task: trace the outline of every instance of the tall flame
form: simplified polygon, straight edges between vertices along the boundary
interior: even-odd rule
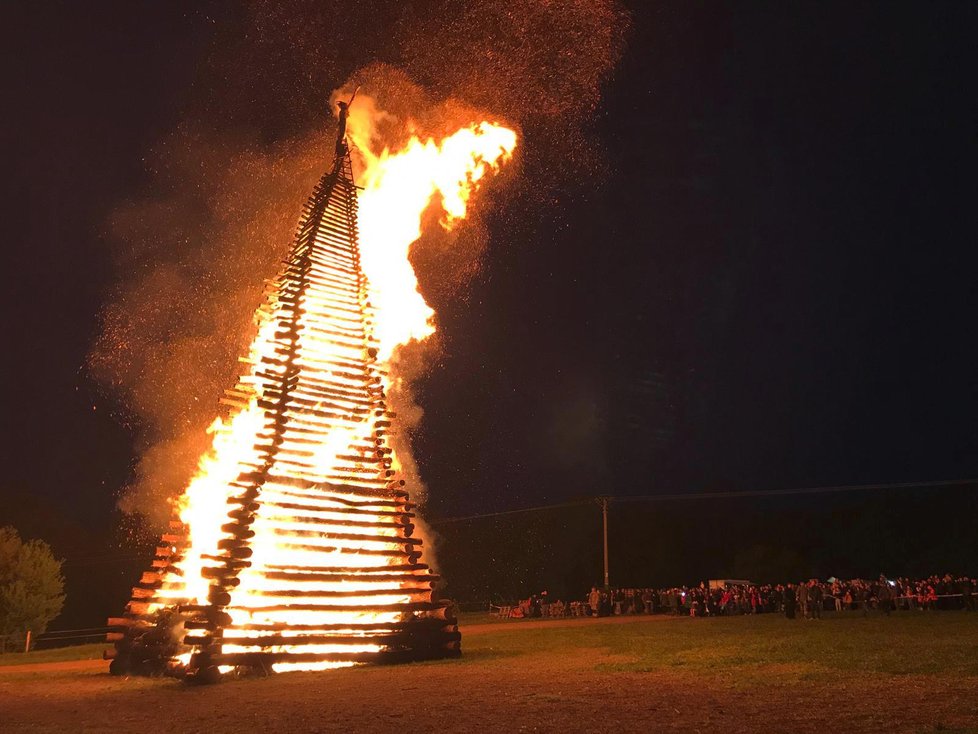
[[[470,124],[439,141],[412,136],[402,148],[393,152],[386,148],[375,154],[377,120],[388,116],[377,111],[372,99],[360,97],[350,113],[349,132],[363,167],[359,180],[364,189],[359,198],[362,267],[370,285],[372,303],[377,313],[376,337],[381,344],[379,359],[387,362],[396,347],[413,339],[422,340],[434,333],[433,311],[420,294],[416,277],[408,257],[411,245],[421,236],[422,215],[436,197],[442,208],[441,226],[450,231],[466,215],[469,200],[483,177],[509,160],[516,145],[516,132],[501,125],[484,121]]]
[[[440,225],[449,230],[465,216],[471,197],[486,174],[497,171],[511,157],[517,141],[516,132],[497,123],[477,120],[438,140],[411,136],[400,149],[377,148],[377,124],[386,117],[372,99],[362,94],[351,111],[348,132],[361,169],[357,178],[363,190],[359,196],[360,263],[367,282],[372,338],[377,345],[378,372],[386,381],[390,359],[399,345],[429,337],[435,330],[434,313],[419,292],[417,279],[408,258],[411,245],[421,236],[423,214],[433,203],[441,207]],[[247,627],[282,623],[286,613],[290,623],[316,627],[391,621],[394,613],[344,611],[344,605],[406,603],[418,599],[419,590],[408,584],[389,594],[390,585],[364,579],[306,583],[306,593],[316,595],[316,588],[330,589],[330,611],[273,611],[272,600],[288,605],[288,590],[269,582],[268,568],[300,572],[305,565],[323,564],[324,550],[335,555],[336,566],[376,568],[391,562],[380,552],[398,533],[383,502],[363,502],[361,497],[326,499],[271,479],[261,487],[261,498],[274,509],[256,518],[251,528],[252,566],[241,570],[228,610],[237,628],[225,634],[225,651],[252,652]],[[249,367],[231,393],[235,407],[229,418],[213,422],[211,449],[201,458],[197,473],[177,501],[178,516],[190,535],[177,567],[168,569],[148,611],[174,603],[208,604],[209,580],[220,567],[229,500],[240,491],[232,488],[235,478],[263,461],[256,448],[257,438],[267,431],[261,370],[266,370],[280,324],[273,288],[269,300],[256,314],[259,331],[244,362]],[[336,482],[357,464],[350,454],[376,449],[369,440],[380,418],[359,413],[354,404],[339,396],[340,409],[349,412],[332,419],[327,431],[320,423],[315,441],[295,439],[282,450],[281,465],[295,462],[295,474],[308,482]],[[316,336],[332,316],[328,306],[303,298],[300,327],[304,327],[301,368],[343,380],[329,364],[358,359],[363,346],[335,335],[325,340]],[[344,520],[350,511],[342,502],[358,505],[357,525],[373,523],[370,535],[335,548],[316,533],[315,521]],[[292,645],[292,653],[333,652],[329,644]],[[276,669],[322,669],[332,662],[282,663]],[[345,652],[378,649],[374,644],[344,646]],[[294,506],[300,496],[303,510],[292,515],[281,507]]]

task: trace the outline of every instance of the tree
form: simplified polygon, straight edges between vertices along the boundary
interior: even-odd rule
[[[22,541],[15,528],[3,526],[0,530],[0,638],[13,635],[22,635],[29,630],[35,635],[44,632],[51,621],[61,612],[65,598],[63,578],[61,572],[62,561],[56,560],[48,544],[40,540]]]

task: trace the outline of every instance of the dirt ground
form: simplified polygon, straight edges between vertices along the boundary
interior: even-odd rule
[[[529,640],[541,627],[677,623],[657,616],[558,622],[471,625],[463,630],[467,653],[462,661],[294,674],[232,681],[209,687],[191,687],[174,680],[111,678],[103,661],[77,661],[0,668],[0,732],[166,732],[170,734],[189,732],[401,732],[589,731],[776,732],[871,732],[978,731],[978,679],[933,675],[843,675],[839,681],[805,680],[787,666],[767,666],[761,684],[720,674],[707,676],[686,671],[629,672],[614,668],[618,658],[602,647],[516,653],[494,649],[493,635],[518,629]]]

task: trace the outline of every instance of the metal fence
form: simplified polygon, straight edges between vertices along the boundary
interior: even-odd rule
[[[86,628],[53,630],[35,636],[31,631],[6,635],[0,635],[0,654],[57,648],[105,641],[106,634],[111,629],[107,627]]]

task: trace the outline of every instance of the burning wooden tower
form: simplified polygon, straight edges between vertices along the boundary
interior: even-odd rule
[[[246,362],[246,371],[223,401],[232,407],[228,419],[215,425],[212,451],[203,459],[149,571],[142,576],[123,617],[110,620],[115,649],[110,669],[114,674],[169,672],[210,682],[227,673],[317,670],[369,662],[409,661],[459,656],[461,639],[447,602],[433,599],[434,574],[422,559],[422,540],[416,536],[413,507],[397,473],[388,439],[392,418],[385,399],[385,374],[379,361],[367,281],[361,268],[358,238],[358,198],[346,135],[347,104],[340,103],[340,127],[333,165],[316,186],[304,210],[291,251],[279,276],[267,285],[266,298],[257,315],[259,331]]]

